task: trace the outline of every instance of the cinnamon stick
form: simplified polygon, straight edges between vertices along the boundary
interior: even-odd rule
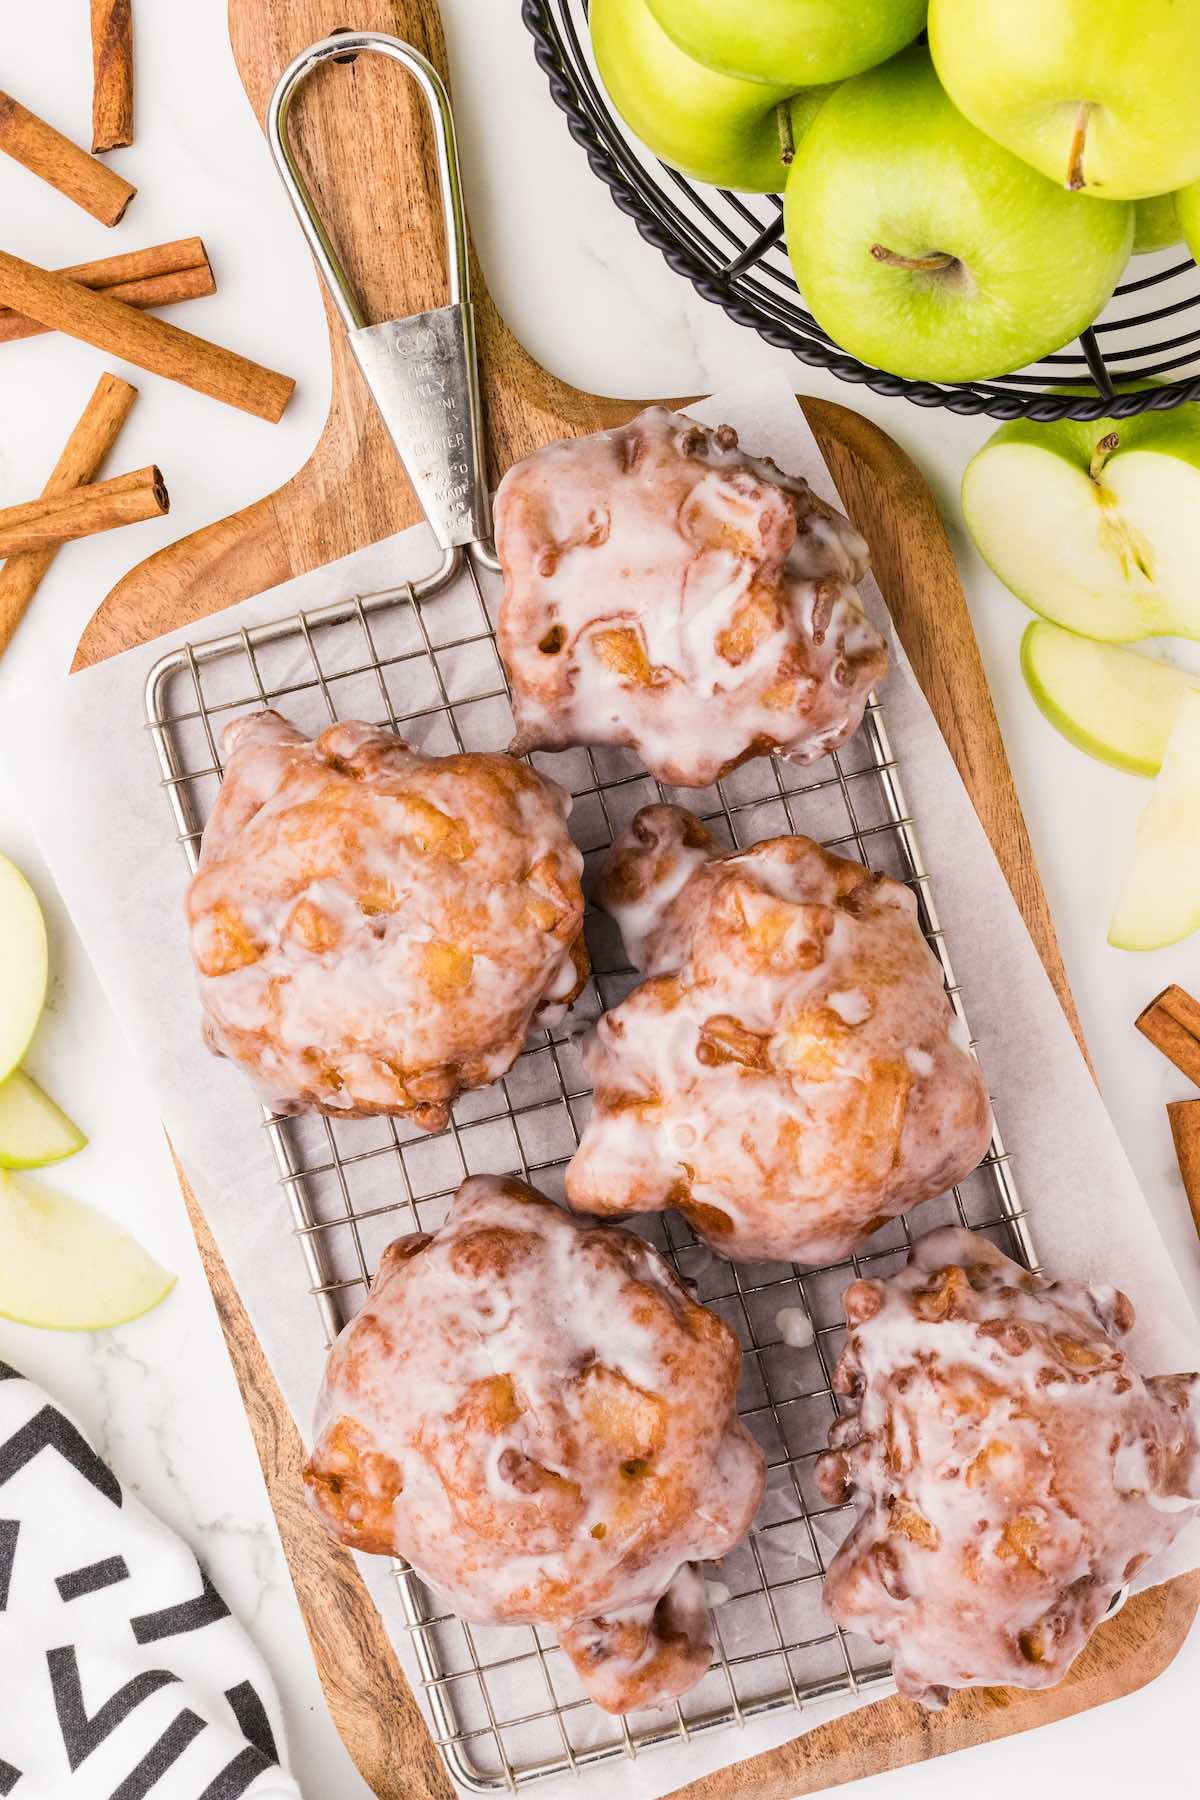
[[[91,29],[93,49],[93,151],[98,153],[133,144],[133,25],[131,0],[91,0]]]
[[[1184,1074],[1193,1082],[1200,1086],[1200,1004],[1182,988],[1173,985],[1160,992],[1136,1019],[1137,1028]]]
[[[72,432],[43,491],[48,498],[93,481],[114,444],[137,396],[137,389],[115,375],[104,373]],[[0,654],[7,647],[54,559],[58,545],[9,559],[0,567]]]
[[[57,270],[58,274],[143,310],[210,295],[216,291],[215,279],[202,239],[194,237]],[[0,343],[18,340],[46,332],[50,328],[8,308],[0,308]]]
[[[122,476],[0,510],[0,556],[7,557],[44,549],[168,513],[170,502],[160,469],[152,466]]]
[[[151,310],[211,295],[217,291],[211,269],[199,266],[169,274],[117,283],[96,289],[140,310]],[[20,340],[47,333],[51,328],[2,307],[0,311],[0,343]]]
[[[274,423],[282,416],[296,384],[292,380],[125,303],[0,250],[0,302],[50,328],[61,330],[123,359]]]
[[[64,194],[106,226],[115,226],[123,216],[137,189],[9,95],[0,90],[0,149]]]
[[[1200,1233],[1200,1098],[1168,1103],[1167,1110],[1178,1162],[1185,1190],[1196,1228]]]

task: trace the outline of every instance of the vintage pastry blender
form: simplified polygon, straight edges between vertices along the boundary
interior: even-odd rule
[[[349,343],[444,557],[436,570],[411,585],[415,599],[429,598],[449,585],[467,553],[488,569],[498,571],[483,455],[482,407],[470,286],[467,232],[453,117],[446,87],[428,59],[404,41],[384,33],[347,31],[325,38],[300,53],[283,73],[267,106],[267,135],[274,161],[323,279],[347,331]],[[347,60],[365,53],[381,54],[400,64],[419,86],[431,113],[447,242],[450,302],[446,307],[376,324],[368,323],[298,165],[289,136],[289,114],[298,91],[317,68],[333,59]]]

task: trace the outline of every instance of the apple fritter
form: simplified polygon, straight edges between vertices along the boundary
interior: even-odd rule
[[[389,731],[349,721],[331,726],[311,742],[275,712],[264,711],[235,720],[225,733],[226,776],[203,838],[199,868],[187,895],[187,914],[208,1043],[249,1072],[266,1103],[282,1114],[312,1109],[343,1117],[406,1113],[427,1130],[443,1128],[458,1094],[502,1076],[518,1056],[532,1024],[553,1023],[586,980],[580,855],[566,831],[571,800],[557,785],[504,754],[424,756]]]
[[[587,1691],[609,1712],[667,1704],[701,1678],[712,1655],[699,1561],[722,1556],[745,1536],[763,1491],[765,1458],[734,1413],[741,1360],[737,1338],[718,1316],[692,1300],[654,1249],[628,1232],[584,1225],[515,1178],[475,1177],[462,1184],[439,1231],[397,1240],[385,1252],[365,1307],[332,1349],[316,1418],[316,1445],[304,1475],[311,1505],[339,1540],[360,1550],[401,1555],[467,1619],[481,1623],[545,1623],[555,1628]]]
[[[510,677],[517,730],[513,751],[604,744],[631,745],[652,774],[671,784],[703,787],[749,757],[773,751],[805,764],[838,747],[859,727],[868,692],[884,673],[887,655],[852,586],[867,571],[867,545],[843,517],[814,496],[807,483],[739,450],[736,432],[726,425],[714,432],[656,406],[618,429],[548,445],[511,469],[500,485],[495,508],[496,542],[506,578],[497,638]]]
[[[950,1227],[918,1240],[904,1270],[885,1280],[856,1280],[843,1296],[849,1336],[833,1380],[843,1408],[817,1466],[818,1486],[831,1505],[854,1499],[858,1520],[831,1565],[823,1594],[835,1622],[888,1648],[900,1690],[930,1707],[945,1704],[950,1690],[968,1685],[1053,1686],[1061,1680],[1121,1588],[1200,1511],[1200,1374],[1143,1378],[1118,1341],[1133,1327],[1133,1308],[1121,1291],[1031,1275],[984,1238]]]
[[[992,1129],[985,1081],[945,991],[941,969],[921,934],[913,892],[799,836],[773,838],[739,853],[721,854],[703,824],[681,807],[643,808],[614,845],[600,877],[597,898],[620,926],[628,956],[645,979],[599,1021],[583,1052],[595,1092],[593,1110],[565,1179],[569,1204],[586,1214],[632,1214],[675,1207],[716,1250],[735,1261],[786,1260],[816,1267],[842,1259],[887,1221],[963,1179],[985,1155]]]

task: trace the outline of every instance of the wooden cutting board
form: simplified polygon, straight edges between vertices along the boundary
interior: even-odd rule
[[[849,512],[871,543],[876,571],[899,632],[1077,1037],[1078,1022],[1003,749],[954,560],[931,496],[915,466],[881,430],[847,409],[822,400],[804,400]],[[421,515],[330,308],[334,398],[323,437],[308,464],[280,491],[162,551],[134,569],[105,600],[82,635],[75,666],[88,666],[392,534]],[[180,1177],[241,1389],[331,1713],[370,1786],[387,1800],[446,1800],[453,1792],[380,1620],[348,1555],[328,1540],[302,1503],[300,1438],[181,1170]],[[417,95],[396,67],[370,57],[326,68],[312,80],[294,109],[294,136],[322,211],[371,319],[395,317],[445,303],[444,250],[426,119]],[[938,1716],[893,1697],[680,1790],[687,1800],[783,1800],[1062,1718],[1136,1689],[1159,1673],[1178,1651],[1200,1603],[1199,1575],[1177,1580],[1137,1597],[1099,1632],[1062,1687],[1041,1696],[993,1689],[968,1691]],[[599,399],[561,383],[529,358],[500,318],[472,264],[493,477],[546,440],[625,421],[642,403]],[[418,46],[445,72],[447,59],[434,0],[230,0],[230,28],[236,62],[260,121],[278,73],[300,49],[341,26],[389,31]]]

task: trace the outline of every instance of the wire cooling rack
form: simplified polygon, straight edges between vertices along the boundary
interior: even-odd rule
[[[710,1571],[716,1658],[706,1678],[671,1710],[608,1718],[587,1698],[549,1631],[473,1626],[445,1613],[412,1570],[397,1564],[397,1582],[439,1748],[453,1777],[466,1789],[486,1794],[618,1760],[823,1697],[886,1688],[890,1668],[871,1641],[833,1627],[821,1609],[822,1577],[853,1519],[850,1508],[825,1506],[814,1487],[813,1466],[837,1407],[830,1380],[843,1337],[840,1294],[856,1274],[886,1275],[903,1262],[911,1236],[903,1219],[876,1235],[860,1256],[808,1273],[786,1265],[732,1265],[711,1253],[674,1213],[634,1221],[690,1286],[736,1330],[745,1354],[738,1408],[769,1460],[768,1492],[747,1543]],[[498,584],[468,563],[439,596],[419,602],[403,585],[189,645],[160,659],[146,681],[146,716],[180,843],[190,870],[221,778],[220,732],[231,718],[269,704],[313,734],[338,717],[389,725],[427,753],[503,749],[512,732],[508,692],[493,633]],[[264,1117],[292,1214],[299,1256],[325,1337],[331,1340],[362,1303],[381,1248],[397,1234],[436,1229],[459,1182],[470,1173],[516,1171],[555,1198],[590,1105],[578,1044],[585,1025],[635,983],[610,920],[588,912],[593,977],[564,1027],[536,1035],[503,1081],[460,1098],[448,1130],[428,1136],[402,1121]],[[758,758],[709,790],[670,790],[650,779],[626,750],[535,753],[532,762],[574,794],[571,829],[591,868],[636,809],[661,797],[689,805],[730,848],[798,830],[912,886],[956,1012],[966,1016],[879,706],[872,698],[862,729],[842,751],[809,768]],[[919,1230],[956,1222],[983,1232],[1031,1268],[1037,1264],[1005,1150],[997,1133],[985,1162],[961,1187],[919,1208]],[[813,1335],[808,1347],[785,1344],[777,1314],[797,1309]]]

